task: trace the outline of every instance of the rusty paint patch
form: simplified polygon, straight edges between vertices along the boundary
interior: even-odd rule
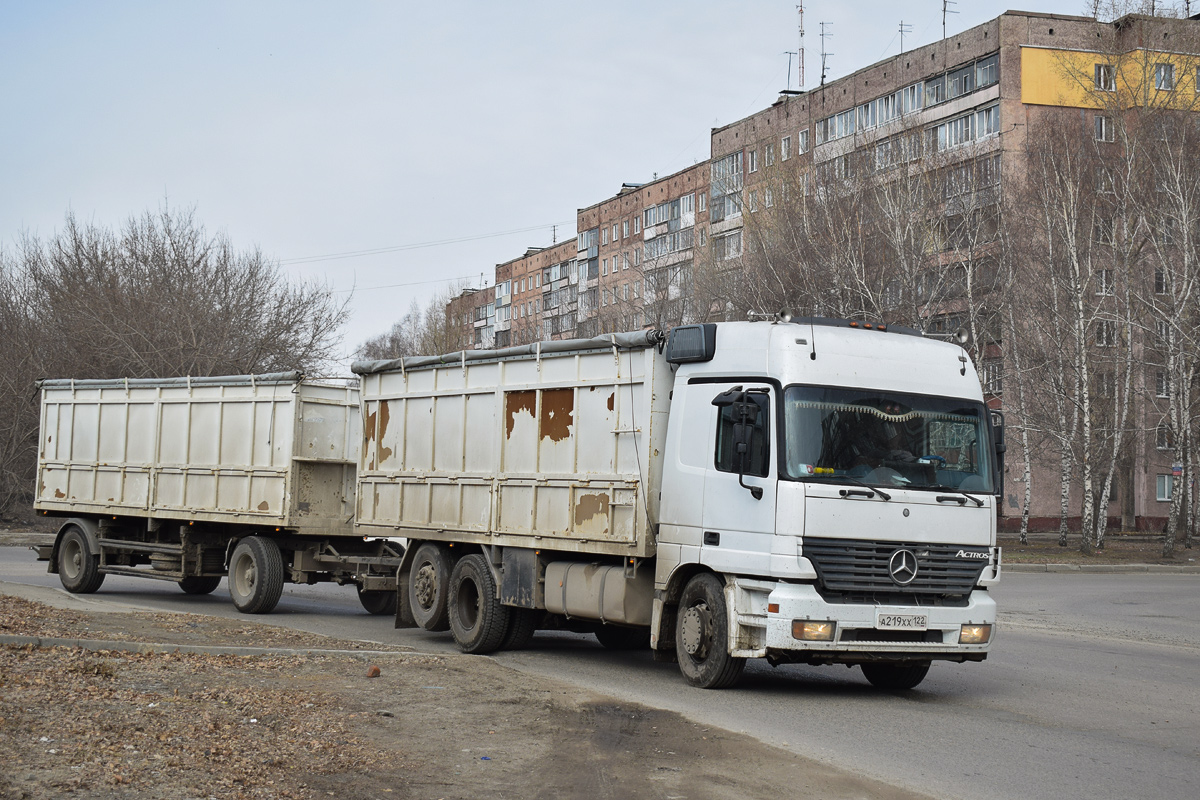
[[[531,390],[508,392],[505,397],[506,438],[511,438],[514,429],[516,416],[523,412],[527,413],[533,420],[536,407],[536,392]]]
[[[269,506],[268,502],[264,500],[257,506],[258,510],[263,511],[269,511]]]
[[[609,411],[613,411],[615,402],[615,389],[614,392],[610,394],[607,400],[607,407]]]
[[[54,494],[56,498],[65,498],[66,496],[62,491],[56,488]]]
[[[366,414],[363,421],[363,455],[373,454],[373,458],[368,457],[365,467],[368,471],[378,469],[381,463],[391,457],[393,450],[382,445],[390,419],[390,407],[388,401],[380,401],[377,411]],[[373,442],[376,446],[374,450],[370,449]]]
[[[574,514],[574,520],[577,527],[583,526],[596,517],[601,517],[606,524],[610,505],[610,499],[608,494],[582,494],[577,497]]]
[[[570,434],[570,427],[573,422],[573,411],[574,393],[572,389],[543,390],[540,426],[540,434],[542,439],[549,439],[554,442],[560,442],[568,438]]]

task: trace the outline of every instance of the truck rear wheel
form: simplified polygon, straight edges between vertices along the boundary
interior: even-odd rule
[[[728,651],[728,614],[721,582],[710,572],[694,576],[685,586],[680,601],[676,624],[676,651],[681,672],[689,684],[700,688],[717,689],[731,687],[740,677],[745,665],[745,659],[731,656]]]
[[[921,683],[926,676],[930,668],[930,662],[912,664],[878,663],[865,663],[861,664],[862,671],[867,680],[874,686],[881,689],[892,691],[902,691],[914,688]]]
[[[273,540],[258,536],[250,536],[241,540],[235,548],[231,557],[228,578],[230,596],[238,610],[250,614],[268,613],[274,609],[282,595],[283,577],[283,567],[282,556],[278,546]]]
[[[372,615],[395,614],[397,601],[396,591],[376,590],[365,590],[358,585],[358,597],[363,608]]]
[[[92,552],[88,539],[83,530],[75,525],[71,525],[67,530],[60,542],[57,561],[60,580],[65,589],[72,593],[92,593],[98,590],[104,581],[105,574],[99,571],[99,555]]]
[[[449,624],[455,640],[463,652],[475,654],[490,653],[499,648],[507,633],[510,620],[510,608],[499,603],[496,597],[496,582],[483,556],[477,553],[461,558],[455,565],[450,578],[448,602],[449,610]]]
[[[509,607],[510,621],[499,650],[519,650],[527,647],[545,615],[544,611],[520,607]]]
[[[443,546],[426,542],[417,549],[411,565],[408,584],[408,601],[415,622],[422,628],[429,631],[444,631],[449,629],[448,608],[448,590],[452,567],[449,555]]]
[[[187,576],[178,581],[178,585],[183,592],[192,595],[204,595],[212,593],[219,585],[221,578],[220,576]]]

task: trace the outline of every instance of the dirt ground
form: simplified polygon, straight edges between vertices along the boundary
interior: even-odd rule
[[[388,653],[294,653],[298,649],[358,650],[379,647],[289,631],[255,623],[186,614],[82,613],[0,595],[0,634],[138,642],[278,647],[279,653],[251,656],[96,651],[70,647],[0,646],[0,798],[343,798],[745,798],[776,796],[823,798],[911,798],[915,795],[826,766],[730,732],[702,727],[676,714],[627,703],[542,678],[536,682],[486,657],[421,655],[398,647]]]

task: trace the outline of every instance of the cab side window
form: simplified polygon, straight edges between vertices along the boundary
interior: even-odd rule
[[[770,461],[769,412],[770,402],[767,394],[747,393],[750,411],[744,422],[748,430],[748,448],[746,453],[744,474],[761,477],[768,477]],[[717,421],[715,467],[719,471],[738,474],[741,466],[739,456],[734,445],[736,438],[735,427],[742,423],[740,407],[736,404],[720,408]]]

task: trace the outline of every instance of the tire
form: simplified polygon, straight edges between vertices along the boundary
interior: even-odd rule
[[[882,663],[865,663],[861,664],[862,671],[867,680],[874,686],[880,689],[891,691],[906,691],[914,688],[924,680],[930,668],[930,662],[912,664]]]
[[[685,586],[680,600],[676,624],[675,637],[680,671],[689,684],[700,688],[711,689],[727,688],[735,684],[740,677],[745,665],[745,659],[731,656],[728,651],[728,617],[722,585],[719,579],[710,572],[694,576]]]
[[[84,594],[93,593],[99,589],[105,578],[105,574],[99,571],[99,555],[92,552],[88,538],[80,527],[73,525],[68,528],[59,545],[57,559],[58,570],[63,587],[71,593]]]
[[[539,610],[526,608],[510,607],[510,619],[508,628],[499,648],[501,650],[520,650],[528,646],[534,634],[538,628],[544,616],[544,612]]]
[[[181,590],[187,594],[192,595],[206,595],[212,593],[219,585],[221,578],[220,576],[189,576],[180,580],[178,584]]]
[[[448,590],[452,568],[451,560],[445,547],[431,543],[424,543],[416,551],[410,569],[407,592],[408,603],[415,622],[422,628],[429,631],[444,631],[449,629],[448,606]]]
[[[240,612],[251,614],[265,614],[273,610],[281,597],[283,584],[283,562],[279,546],[272,540],[257,535],[243,538],[236,546],[230,559],[228,579],[230,597]]]
[[[455,565],[450,577],[448,601],[450,629],[458,646],[464,653],[481,654],[493,652],[500,647],[507,633],[511,616],[509,607],[500,604],[496,597],[496,583],[484,557],[478,553],[462,557]]]
[[[637,650],[648,648],[650,641],[650,632],[648,628],[634,628],[603,624],[596,628],[594,634],[602,646],[607,649],[620,651]]]
[[[394,615],[396,611],[397,601],[396,591],[378,590],[364,590],[358,585],[358,598],[364,609],[372,615]]]

